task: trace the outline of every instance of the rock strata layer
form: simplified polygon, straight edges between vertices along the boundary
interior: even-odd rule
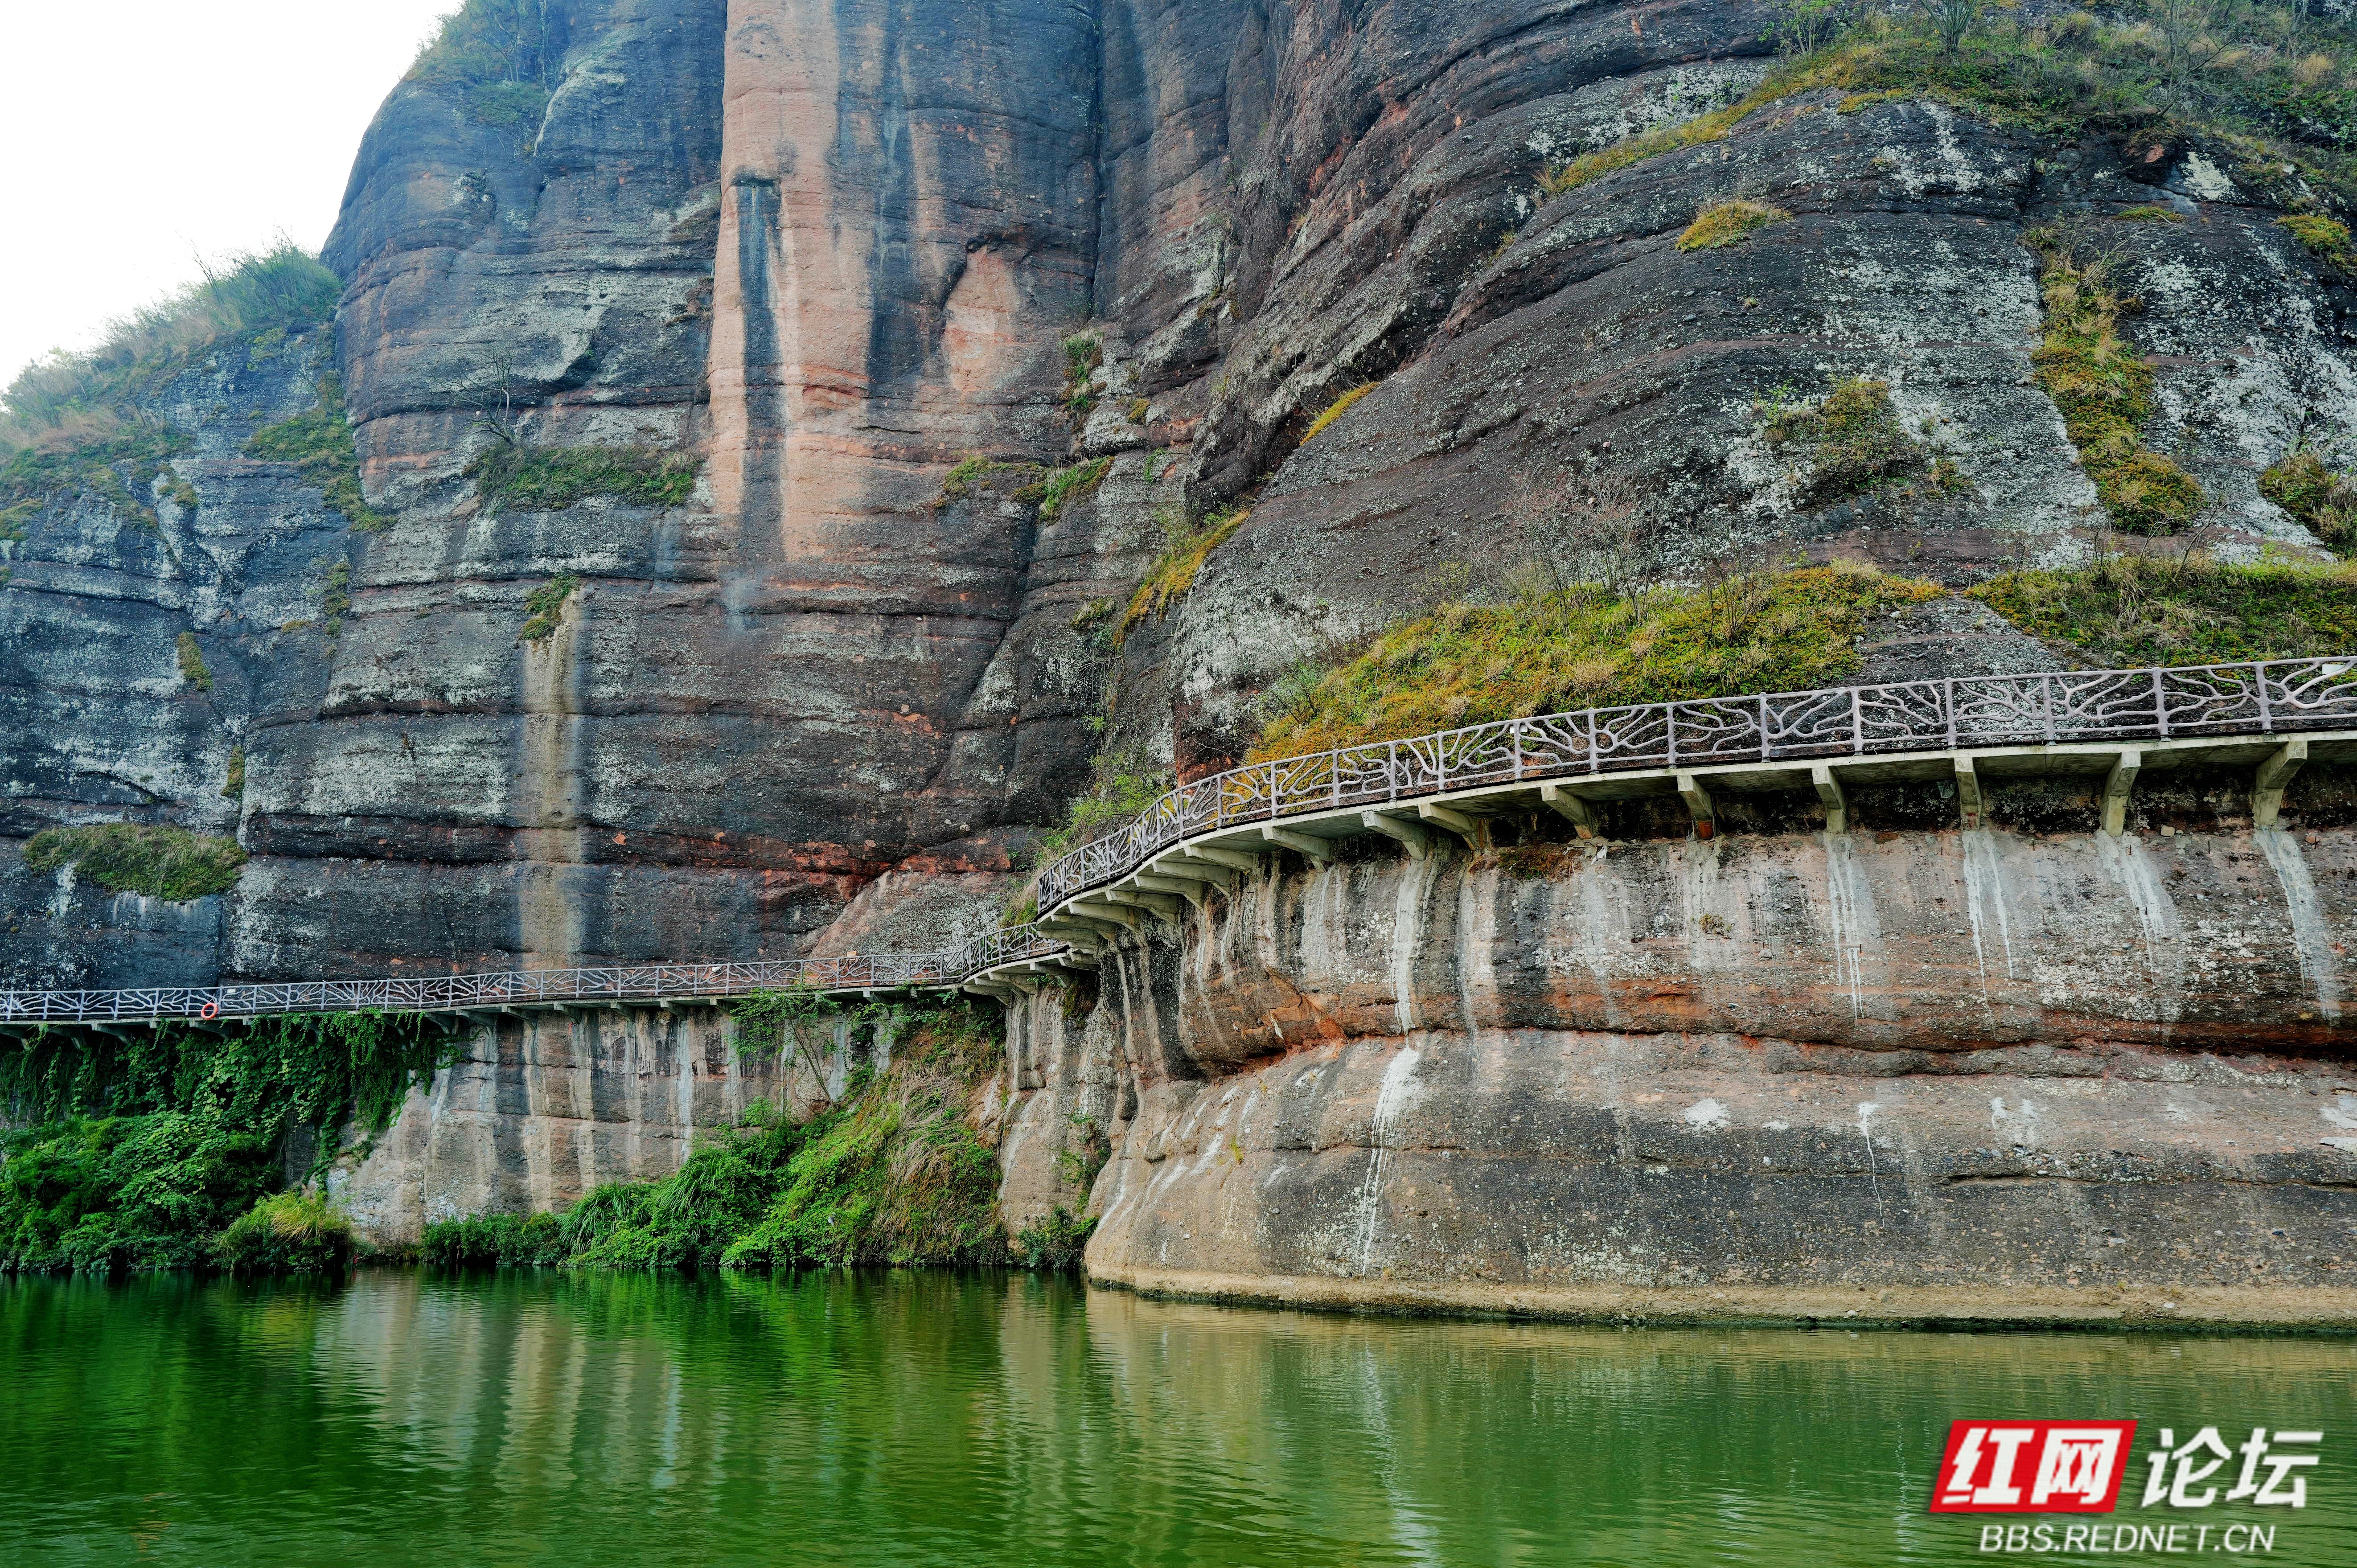
[[[2357,1076],[2349,1072],[2348,947],[2357,937],[2347,833],[2233,829],[2108,837],[2000,828],[1542,845],[1412,861],[1383,854],[1243,881],[1203,916],[1106,954],[1096,1009],[1076,1025],[1050,993],[1017,1006],[1019,1099],[1006,1147],[1012,1213],[1082,1204],[1057,1156],[1092,1130],[1111,1149],[1084,1201],[1101,1219],[1087,1257],[1092,1278],[1158,1292],[1404,1310],[1469,1309],[1584,1316],[2099,1321],[2124,1317],[2357,1321],[2345,1237],[2357,1222]]]

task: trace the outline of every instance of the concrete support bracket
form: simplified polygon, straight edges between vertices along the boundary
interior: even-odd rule
[[[1334,847],[1330,841],[1264,823],[1260,830],[1265,842],[1297,851],[1321,865],[1333,858]]]
[[[1592,804],[1566,787],[1555,784],[1543,784],[1540,789],[1541,801],[1573,823],[1580,839],[1588,840],[1598,837],[1601,830],[1600,815]]]
[[[2124,834],[2126,815],[2136,779],[2141,768],[2141,752],[2134,748],[2124,748],[2106,777],[2102,800],[2101,830],[2105,835],[2116,838]]]
[[[1152,875],[1168,878],[1182,878],[1195,883],[1218,886],[1224,891],[1232,889],[1235,879],[1233,871],[1227,867],[1194,862],[1183,856],[1174,854],[1163,856],[1148,865],[1147,871]]]
[[[1812,764],[1811,778],[1825,812],[1825,831],[1830,833],[1841,833],[1847,831],[1846,793],[1842,784],[1828,764]]]
[[[1411,859],[1419,860],[1426,858],[1430,852],[1431,839],[1429,833],[1417,822],[1373,811],[1361,812],[1361,824],[1369,830],[1401,843]]]
[[[1184,906],[1179,898],[1157,892],[1134,891],[1127,888],[1108,889],[1105,896],[1115,903],[1131,906],[1147,910],[1168,922],[1176,923],[1179,920]]]
[[[1202,884],[1191,878],[1146,873],[1142,873],[1131,878],[1132,886],[1146,891],[1176,896],[1196,908],[1201,909],[1205,899],[1205,891]]]
[[[1696,836],[1706,842],[1716,835],[1715,802],[1700,779],[1691,771],[1677,768],[1674,772],[1674,787],[1693,816]]]
[[[1420,802],[1417,807],[1419,819],[1458,835],[1470,848],[1478,850],[1485,846],[1488,840],[1487,822],[1446,806],[1428,802]]]
[[[2288,741],[2259,766],[2255,775],[2252,800],[2255,825],[2262,829],[2276,826],[2287,785],[2308,759],[2309,742],[2305,737]]]
[[[1103,922],[1134,931],[1143,926],[1145,916],[1138,911],[1115,903],[1100,901],[1091,903],[1084,907],[1075,904],[1067,912],[1081,918]]]
[[[1985,799],[1973,755],[1969,753],[1959,753],[1953,759],[1964,828],[1968,830],[1980,828],[1985,810]]]
[[[1259,855],[1222,846],[1204,845],[1190,845],[1182,852],[1187,858],[1244,872],[1249,875],[1259,875],[1264,869],[1263,858]]]

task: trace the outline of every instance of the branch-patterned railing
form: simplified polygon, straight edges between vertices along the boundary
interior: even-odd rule
[[[725,999],[769,990],[807,989],[823,991],[952,987],[1006,964],[1062,953],[1067,945],[1027,926],[991,933],[958,948],[932,953],[865,955],[745,963],[668,964],[365,980],[107,991],[0,991],[0,1026],[219,1018],[360,1011],[447,1012],[626,1001]]]
[[[1232,827],[1513,782],[1566,779],[1625,771],[2043,744],[2259,735],[2357,726],[2357,659],[2336,658],[2196,667],[1964,678],[1619,707],[1517,719],[1255,764],[1209,776],[1165,795],[1135,822],[1059,859],[1041,876],[1039,908],[1052,912],[1077,894],[1125,876],[1175,843]],[[958,986],[999,966],[1063,953],[1066,943],[1023,925],[940,952],[718,964],[672,964],[408,978],[119,991],[0,991],[0,1026],[360,1011],[452,1011],[630,1000],[722,999],[770,989],[861,990]]]
[[[2357,659],[2335,658],[2196,667],[1961,678],[1617,707],[1495,722],[1414,738],[1367,744],[1243,767],[1200,779],[1166,794],[1135,821],[1060,858],[1040,877],[1039,908],[1055,909],[1077,894],[1125,876],[1172,844],[1224,828],[1505,783],[1578,778],[1625,771],[2070,742],[2122,741],[2357,726]]]

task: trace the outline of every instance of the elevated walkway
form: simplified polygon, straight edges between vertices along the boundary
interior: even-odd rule
[[[1641,705],[1531,717],[1251,765],[1198,779],[1168,794],[1133,822],[1060,858],[1041,875],[1039,920],[943,951],[743,963],[675,964],[198,988],[0,992],[0,1034],[63,1026],[120,1033],[175,1019],[208,1026],[265,1015],[381,1011],[425,1014],[462,1028],[519,1012],[705,1006],[763,991],[807,990],[833,995],[963,991],[1008,998],[1027,985],[1094,970],[1101,948],[1151,920],[1174,920],[1283,848],[1324,864],[1346,838],[1379,835],[1422,857],[1442,834],[1485,844],[1491,817],[1537,808],[1559,812],[1583,838],[1601,831],[1601,806],[1647,797],[1677,798],[1703,839],[1717,833],[1719,798],[1756,791],[1809,791],[1824,806],[1827,832],[1846,831],[1850,788],[1930,780],[1953,783],[1961,827],[1979,826],[1988,782],[2029,776],[2099,777],[2095,829],[2119,835],[2140,778],[2193,767],[2246,768],[2254,823],[2274,826],[2288,783],[2307,762],[2357,762],[2357,658],[2334,658],[2214,666],[1958,679]]]

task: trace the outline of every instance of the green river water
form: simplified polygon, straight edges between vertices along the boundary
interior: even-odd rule
[[[2357,1564],[2357,1343],[2334,1339],[1623,1329],[1329,1316],[1159,1303],[1021,1274],[909,1272],[687,1279],[522,1273],[458,1277],[367,1271],[348,1285],[0,1281],[0,1562],[404,1565],[589,1564],[1916,1564],[2042,1560],[1977,1552],[1982,1520],[1925,1511],[1952,1418],[2142,1419],[2116,1520],[2210,1524],[2212,1560],[2226,1524],[2275,1525],[2271,1563]],[[2325,1433],[2305,1508],[2138,1509],[2148,1430],[2165,1422],[2242,1439],[2254,1425]],[[2163,1554],[2103,1552],[2042,1561],[2150,1561]]]

